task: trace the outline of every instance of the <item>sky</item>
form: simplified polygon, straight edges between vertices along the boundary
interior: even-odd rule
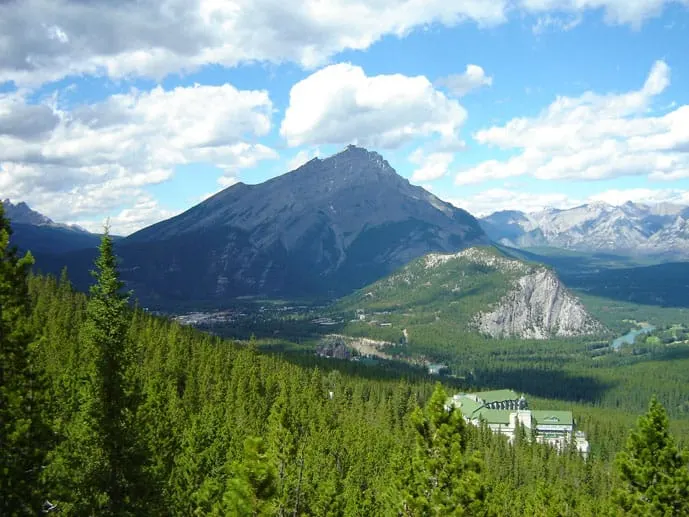
[[[113,232],[124,235],[181,212],[239,181],[253,185],[294,169],[311,158],[331,155],[353,143],[381,153],[402,176],[479,217],[504,208],[535,211],[548,207],[566,208],[589,202],[671,202],[689,205],[689,0],[178,0],[0,0],[0,198],[24,202],[56,221],[77,224],[97,232],[108,218]]]

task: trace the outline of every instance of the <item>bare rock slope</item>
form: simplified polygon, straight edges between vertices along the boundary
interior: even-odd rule
[[[603,327],[590,316],[579,300],[568,291],[553,272],[544,268],[539,268],[517,279],[513,289],[506,295],[490,310],[478,313],[475,318],[475,323],[480,332],[495,337],[517,336],[528,339],[546,339],[553,336],[568,337],[599,333]]]
[[[432,253],[412,262],[392,275],[361,290],[344,301],[344,306],[366,311],[391,311],[410,320],[405,323],[413,327],[414,322],[436,322],[440,325],[451,325],[461,332],[476,332],[496,338],[544,339],[599,334],[606,329],[589,314],[579,299],[566,288],[554,271],[540,264],[518,260],[493,247],[480,246],[453,253]],[[412,342],[415,331],[411,330]]]

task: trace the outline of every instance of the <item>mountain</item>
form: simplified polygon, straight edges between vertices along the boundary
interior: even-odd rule
[[[36,225],[46,225],[50,226],[55,224],[51,219],[33,210],[24,202],[20,202],[15,205],[8,198],[2,201],[6,217],[8,217],[12,223]]]
[[[24,202],[13,204],[7,199],[2,202],[6,215],[10,220],[13,232],[11,242],[21,250],[30,250],[34,253],[41,254],[59,254],[98,246],[100,236],[89,232],[75,225],[67,225],[54,222],[49,218],[33,210]]]
[[[244,295],[289,296],[331,296],[345,294],[390,273],[407,262],[432,251],[454,252],[473,244],[488,242],[476,219],[468,213],[441,200],[403,178],[378,154],[350,145],[344,151],[325,159],[316,158],[293,171],[257,185],[235,184],[182,214],[139,231],[118,243],[117,251],[122,260],[123,277],[138,296],[161,300],[221,300]]]
[[[527,213],[516,211],[503,211],[494,213],[480,220],[482,227],[491,239],[505,245],[520,248],[527,248],[547,246],[587,252],[609,252],[621,254],[682,259],[689,258],[689,208],[665,203],[650,205],[628,202],[619,206],[597,202],[565,210],[548,209],[539,212]]]
[[[424,324],[451,326],[461,332],[471,331],[495,338],[543,339],[598,334],[605,331],[602,325],[591,316],[577,298],[569,292],[551,269],[542,265],[518,260],[493,247],[474,247],[452,254],[429,254],[412,262],[390,276],[358,291],[342,301],[342,308],[360,311],[373,311],[379,314],[393,313],[403,320],[396,325],[411,328],[412,339],[415,325]]]

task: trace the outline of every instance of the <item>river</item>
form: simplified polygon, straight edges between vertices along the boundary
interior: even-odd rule
[[[648,325],[638,329],[633,329],[624,335],[617,338],[612,342],[611,346],[614,350],[618,350],[623,344],[634,344],[635,339],[638,335],[652,332],[656,327],[652,325]]]

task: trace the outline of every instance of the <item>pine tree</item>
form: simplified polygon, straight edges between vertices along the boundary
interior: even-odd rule
[[[121,292],[124,283],[120,280],[112,240],[106,227],[92,274],[97,281],[91,288],[81,340],[81,361],[79,401],[80,407],[67,426],[65,439],[52,456],[51,468],[48,474],[60,488],[61,508],[69,512],[105,515],[133,515],[141,511],[139,504],[145,504],[147,485],[143,477],[144,456],[138,443],[134,417],[137,405],[136,390],[130,372],[131,352],[127,338],[129,322],[128,295]]]
[[[260,437],[249,437],[243,442],[244,452],[242,460],[232,461],[227,468],[227,480],[222,488],[218,481],[210,479],[205,481],[196,497],[197,501],[196,515],[251,517],[265,517],[275,515],[276,511],[274,499],[277,492],[277,474],[274,464],[267,454],[264,442]]]
[[[278,396],[271,410],[268,421],[267,442],[268,448],[277,465],[276,487],[276,501],[277,513],[280,517],[286,514],[292,498],[296,477],[294,473],[299,445],[293,429],[294,425],[293,417],[290,413],[289,402],[287,395],[283,389]]]
[[[441,385],[437,384],[424,415],[418,407],[412,414],[412,422],[416,432],[417,444],[416,453],[412,461],[411,474],[405,483],[406,487],[403,491],[403,514],[416,516],[427,515],[443,516],[478,515],[486,514],[486,505],[487,489],[481,477],[482,462],[476,455],[466,456],[469,435],[467,426],[458,410],[453,407],[446,408],[447,394]]]
[[[41,388],[38,373],[31,360],[31,342],[29,313],[30,305],[27,280],[33,259],[30,253],[20,258],[15,248],[9,245],[11,229],[0,202],[0,515],[35,515],[40,511],[41,501],[39,485],[39,477],[44,454],[43,448],[48,437],[46,426],[42,423],[40,410]]]
[[[686,456],[679,449],[669,431],[669,422],[665,409],[654,396],[650,402],[648,413],[639,419],[636,429],[630,433],[625,449],[618,454],[616,461],[617,470],[621,484],[615,492],[615,499],[620,509],[631,515],[664,516],[689,516],[689,473]]]

